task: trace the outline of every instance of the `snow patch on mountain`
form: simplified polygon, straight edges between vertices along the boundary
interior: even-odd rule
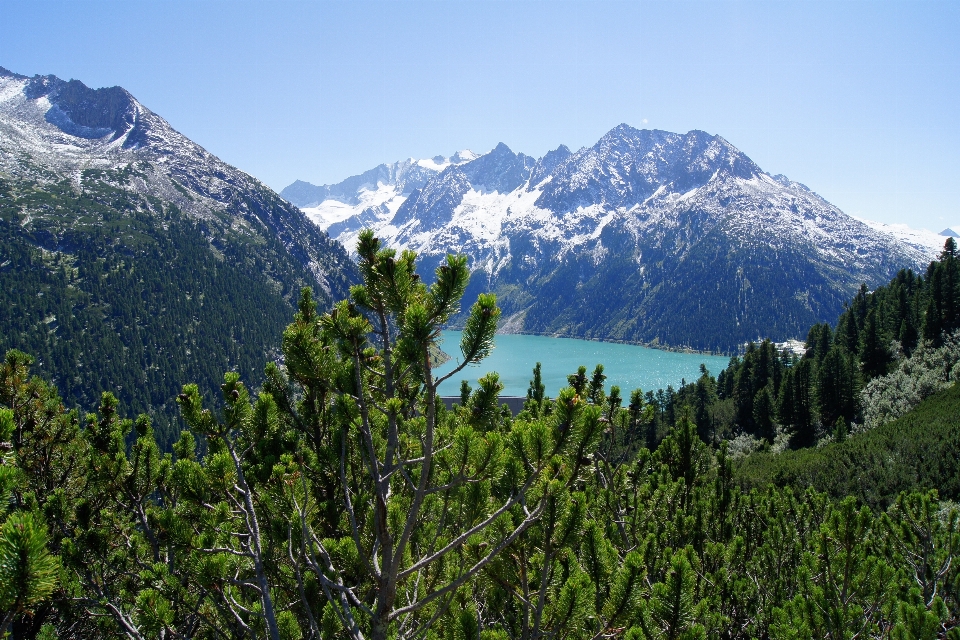
[[[25,77],[0,68],[0,176],[44,183],[71,180],[79,189],[89,170],[118,170],[116,177],[90,176],[94,179],[118,179],[119,186],[173,205],[197,220],[229,219],[231,229],[245,236],[275,235],[289,254],[313,273],[320,289],[329,290],[325,264],[339,259],[340,251],[330,252],[326,238],[295,208],[278,198],[271,190],[250,175],[220,160],[179,132],[120,87],[92,89],[77,80],[64,81],[54,76]]]
[[[634,129],[620,124],[593,146],[572,153],[563,145],[536,161],[501,144],[484,156],[461,151],[451,157],[405,162],[437,170],[415,189],[402,192],[395,180],[362,185],[359,189],[303,209],[309,218],[352,251],[360,229],[371,226],[388,246],[415,250],[422,255],[443,255],[450,251],[470,253],[474,265],[508,265],[511,258],[528,263],[556,262],[583,251],[600,260],[606,253],[602,238],[605,232],[627,232],[640,244],[659,246],[686,224],[686,240],[667,249],[681,256],[693,248],[700,237],[719,228],[739,245],[761,244],[774,248],[797,246],[854,273],[873,269],[893,251],[904,264],[921,265],[935,257],[943,242],[936,235],[898,225],[884,225],[848,216],[804,185],[780,175],[770,176],[723,138],[696,131],[685,134]],[[514,256],[511,247],[522,236],[525,255]],[[342,186],[323,187],[334,192]]]
[[[699,348],[726,349],[762,334],[781,340],[805,331],[813,322],[832,321],[862,282],[874,287],[887,281],[901,268],[924,269],[942,248],[944,237],[898,225],[884,225],[850,217],[806,186],[781,175],[769,175],[724,138],[697,130],[681,134],[618,125],[594,145],[574,152],[562,146],[538,159],[514,152],[502,143],[486,154],[458,164],[450,163],[404,191],[387,179],[345,192],[349,180],[327,190],[338,193],[304,210],[351,252],[361,229],[369,226],[388,247],[416,250],[429,270],[449,252],[468,254],[477,288],[496,291],[513,323],[532,332],[673,344],[700,344]],[[677,324],[673,312],[685,314],[684,322]]]
[[[928,256],[931,261],[937,258],[944,247],[944,243],[946,239],[944,235],[935,233],[925,229],[915,229],[903,224],[888,224],[855,217],[855,218],[874,230],[891,237],[904,244],[914,248]]]
[[[333,198],[327,199],[315,206],[301,209],[307,217],[323,230],[327,230],[331,225],[361,214],[366,210],[375,207],[386,206],[394,212],[406,200],[406,196],[397,192],[396,184],[377,183],[376,185],[366,185],[357,192],[356,196],[357,204],[345,203]]]
[[[343,220],[347,210],[337,206],[330,210],[324,207],[325,202],[332,201],[351,206],[354,215],[360,215],[371,206],[379,206],[396,197],[406,198],[414,190],[423,188],[430,179],[452,166],[458,166],[476,159],[480,155],[468,150],[461,150],[449,157],[439,156],[423,159],[410,158],[389,164],[382,164],[375,168],[332,185],[317,185],[298,180],[284,189],[280,194],[288,201],[304,210],[312,210],[309,214],[321,227]],[[395,208],[402,204],[401,200],[395,204]]]

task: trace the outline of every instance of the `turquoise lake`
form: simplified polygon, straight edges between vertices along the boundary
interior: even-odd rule
[[[587,366],[588,378],[597,363],[603,364],[607,390],[616,384],[620,387],[622,396],[627,400],[632,389],[641,388],[644,392],[672,386],[678,388],[683,378],[691,382],[699,377],[699,367],[702,362],[713,375],[717,375],[729,362],[729,357],[662,351],[641,346],[563,338],[522,335],[497,335],[492,354],[479,365],[470,365],[442,384],[439,390],[441,395],[450,396],[459,395],[460,381],[466,379],[474,389],[477,379],[492,371],[496,371],[505,387],[501,395],[525,396],[537,361],[541,362],[543,382],[548,396],[554,397],[562,387],[567,386],[566,375],[575,374],[579,365]],[[452,360],[434,370],[438,378],[453,370],[462,357],[459,346],[461,335],[459,331],[443,331],[441,348],[451,356]]]

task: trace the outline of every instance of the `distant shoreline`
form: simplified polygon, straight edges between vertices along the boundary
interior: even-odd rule
[[[573,335],[552,334],[524,331],[511,330],[503,331],[498,330],[497,335],[523,335],[541,337],[578,340],[605,343],[639,346],[666,352],[729,357],[734,354],[730,352],[701,350],[690,347],[664,345],[657,343],[647,343],[627,340],[572,336]],[[443,330],[462,331],[462,327],[447,327]]]

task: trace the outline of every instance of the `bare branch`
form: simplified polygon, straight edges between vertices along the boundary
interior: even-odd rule
[[[395,610],[391,615],[391,620],[410,611],[417,610],[428,604],[437,598],[457,589],[489,563],[505,548],[510,544],[524,531],[536,522],[543,510],[546,501],[541,500],[531,514],[515,528],[513,532],[503,540],[483,558],[473,565],[470,569],[455,580],[442,588],[429,594],[421,600],[411,605]]]
[[[482,530],[514,506],[521,503],[530,487],[540,473],[536,473],[531,475],[520,490],[498,509],[484,520],[462,533],[444,547],[429,556],[423,558],[399,574],[399,578],[403,579],[419,569],[433,562],[450,551],[462,545],[470,537]],[[523,522],[532,522],[542,509],[543,500],[531,513],[524,507],[526,518]]]

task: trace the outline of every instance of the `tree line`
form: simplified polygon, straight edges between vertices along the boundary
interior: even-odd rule
[[[636,390],[631,394],[631,424],[634,439],[651,447],[671,430],[682,407],[690,408],[701,439],[714,444],[744,435],[771,445],[779,437],[788,448],[809,448],[825,438],[843,439],[850,431],[871,423],[870,408],[862,396],[865,389],[875,390],[869,402],[884,402],[880,392],[892,394],[897,391],[872,382],[889,375],[911,357],[928,355],[943,347],[960,327],[960,259],[954,238],[948,238],[938,260],[932,262],[923,276],[902,269],[890,283],[871,292],[863,285],[832,327],[829,323],[816,324],[808,331],[802,356],[779,348],[769,340],[747,344],[743,354],[732,357],[727,367],[715,377],[702,366],[699,379],[655,392]],[[956,359],[951,348],[943,378],[952,383],[950,368]]]

